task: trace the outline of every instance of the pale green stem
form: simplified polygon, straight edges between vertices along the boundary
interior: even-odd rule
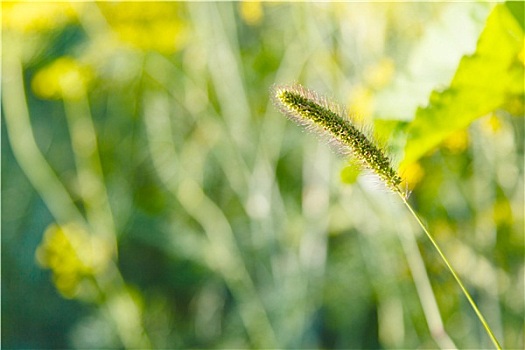
[[[7,132],[12,150],[18,164],[27,178],[44,202],[54,218],[61,226],[70,223],[77,223],[84,227],[89,227],[84,217],[75,205],[70,195],[38,147],[33,131],[26,99],[22,63],[18,53],[15,48],[3,57],[2,96],[2,101]],[[114,305],[103,304],[108,310],[114,320],[124,347],[129,349],[140,348],[151,348],[150,342],[139,322],[140,309],[126,288],[117,266],[110,261],[105,275],[94,275],[97,286],[107,298],[111,297],[116,299],[118,303]],[[14,43],[9,41],[8,47],[14,47]],[[8,40],[15,40],[7,35]]]
[[[92,118],[89,105],[88,97],[84,86],[80,82],[78,88],[80,92],[74,99],[65,95],[64,100],[65,113],[71,139],[71,143],[77,171],[78,183],[85,209],[87,219],[92,229],[93,234],[103,237],[106,242],[110,245],[114,254],[118,254],[115,227],[107,191],[105,186],[103,173],[98,148],[96,131]]]
[[[64,225],[71,222],[76,222],[86,226],[85,221],[66,188],[65,188],[37,145],[30,119],[29,110],[27,104],[24,84],[23,69],[15,41],[17,39],[5,33],[4,38],[7,47],[13,48],[9,51],[5,50],[2,62],[3,67],[2,86],[2,102],[8,138],[16,161],[31,184],[39,194],[52,215],[59,224]]]
[[[456,281],[475,312],[486,331],[491,340],[496,348],[496,349],[501,350],[501,346],[492,331],[487,322],[461,280],[435,240],[410,204],[408,203],[407,198],[401,191],[397,191],[397,193],[401,198],[404,203],[414,217],[429,239],[442,259],[452,275]]]
[[[145,94],[145,123],[149,149],[154,166],[162,181],[171,193],[176,197],[187,213],[191,215],[202,227],[210,242],[209,246],[202,247],[207,262],[221,273],[227,285],[240,305],[240,316],[246,328],[247,333],[256,348],[275,348],[278,341],[266,310],[258,296],[256,288],[247,269],[235,238],[233,230],[223,211],[203,190],[201,185],[204,160],[202,156],[205,152],[196,151],[198,147],[189,142],[180,153],[182,160],[179,160],[170,125],[168,97],[159,94],[153,95]],[[184,163],[185,167],[177,166]]]

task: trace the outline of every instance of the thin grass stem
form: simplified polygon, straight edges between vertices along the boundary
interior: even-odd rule
[[[433,245],[454,278],[460,287],[463,293],[469,302],[483,326],[494,345],[496,349],[501,350],[502,348],[487,322],[474,301],[460,278],[457,274],[455,270],[451,265],[439,246],[410,204],[408,203],[407,198],[401,191],[397,191],[403,202],[409,210],[425,233]]]

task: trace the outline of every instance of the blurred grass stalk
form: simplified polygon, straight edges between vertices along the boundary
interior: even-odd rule
[[[282,215],[277,211],[285,206],[275,183],[275,170],[284,133],[284,123],[274,118],[264,118],[259,139],[247,136],[250,132],[242,121],[251,115],[243,82],[240,78],[244,75],[239,70],[240,52],[232,26],[235,22],[232,16],[233,7],[210,4],[206,7],[190,4],[189,8],[197,34],[192,44],[205,49],[211,81],[218,96],[220,115],[209,106],[203,113],[208,117],[200,121],[193,135],[181,150],[176,148],[170,126],[168,95],[158,91],[146,93],[144,98],[145,110],[144,114],[150,152],[156,170],[165,186],[190,216],[200,223],[209,241],[208,247],[204,247],[204,263],[221,274],[239,303],[240,313],[251,340],[256,346],[272,347],[276,344],[285,344],[302,333],[310,314],[316,309],[312,306],[320,300],[321,285],[312,280],[310,284],[315,290],[293,309],[298,316],[294,323],[272,328],[265,307],[262,303],[237,245],[229,219],[214,200],[204,193],[202,181],[206,154],[211,151],[218,158],[220,166],[247,213],[253,217],[250,223],[254,240],[259,241],[266,236]],[[170,62],[159,55],[153,54],[147,57],[146,68],[147,74],[161,84],[166,90],[170,92],[170,72],[172,80],[183,75],[187,84],[185,93],[206,93],[206,81],[202,75],[191,75],[192,70],[179,71]],[[292,44],[286,53],[277,74],[295,75],[286,68],[292,66],[299,71],[302,65],[291,64],[299,47]],[[293,274],[306,275],[311,262],[307,255],[313,245],[309,234],[302,239],[301,255],[306,271],[288,272]],[[274,278],[279,285],[290,285],[283,279],[289,279],[289,275],[275,272]],[[254,164],[249,167],[243,157],[243,150],[251,157],[256,154]],[[198,137],[200,132],[210,137],[204,142]],[[290,319],[294,315],[285,315],[277,324]],[[269,138],[277,142],[257,142]],[[292,334],[284,334],[287,329],[294,329]],[[286,300],[290,297],[285,292],[282,296]],[[218,138],[222,141],[216,144],[212,141]],[[265,207],[276,212],[271,214]],[[255,208],[265,202],[266,206]],[[304,289],[295,284],[293,288]]]
[[[102,207],[97,209],[93,207],[102,203],[94,203],[89,194],[94,188],[83,188],[84,199],[93,210],[87,222],[74,203],[71,197],[60,181],[36,144],[30,119],[24,90],[22,64],[17,51],[19,47],[14,37],[4,33],[4,39],[9,42],[10,51],[4,50],[3,63],[2,100],[7,130],[15,158],[30,182],[39,194],[60,227],[74,222],[84,227],[89,227],[88,232],[103,236],[116,250],[114,230],[111,223],[110,212],[103,214],[98,210],[109,210],[109,204],[103,195]],[[151,344],[142,326],[140,307],[130,294],[118,269],[112,261],[108,261],[108,266],[104,273],[93,275],[100,293],[103,295],[101,307],[109,314],[115,324],[119,336],[125,348],[150,348]],[[96,138],[88,109],[77,110],[78,106],[69,101],[66,105],[66,113],[69,117],[73,147],[77,156],[78,176],[77,180],[80,186],[96,183],[99,190],[102,183],[91,177],[101,175],[98,160],[93,165],[91,157],[98,157],[96,149]],[[91,148],[85,153],[84,145],[80,139],[87,136],[90,141]],[[87,173],[90,178],[86,184],[84,180]],[[88,106],[85,98],[83,107]],[[95,191],[97,198],[102,194]]]
[[[434,247],[445,264],[447,268],[453,276],[463,293],[474,310],[478,318],[482,324],[490,339],[494,345],[498,350],[501,350],[501,346],[477,305],[464,285],[461,278],[458,275],[442,251],[440,247],[423,223],[418,215],[413,208],[409,203],[407,197],[403,193],[399,192],[397,193],[416,220],[418,224],[422,229]]]
[[[71,137],[71,142],[74,155],[77,173],[77,182],[86,212],[87,221],[92,229],[94,234],[99,235],[110,245],[113,254],[117,254],[117,240],[111,207],[110,207],[103,177],[99,154],[97,137],[91,114],[88,100],[85,88],[80,81],[77,86],[79,91],[78,95],[74,97],[64,96],[64,101],[65,113]]]
[[[261,303],[255,287],[247,270],[229,222],[222,210],[204,192],[202,188],[202,166],[205,161],[201,158],[206,155],[198,145],[186,144],[183,159],[179,160],[173,141],[170,125],[168,98],[158,91],[157,93],[146,93],[144,99],[144,115],[150,153],[156,170],[167,189],[182,205],[186,212],[200,224],[208,239],[207,245],[199,248],[203,251],[202,256],[209,268],[221,274],[239,303],[240,313],[250,338],[257,347],[270,348],[275,347],[277,343],[274,332],[270,323],[264,307]],[[181,164],[192,164],[195,166],[187,167],[181,166]]]
[[[17,39],[4,32],[4,39],[11,50],[4,50],[3,65],[3,78],[2,101],[5,113],[6,126],[14,154],[22,169],[43,200],[53,216],[59,224],[64,225],[70,221],[74,221],[86,225],[84,218],[74,204],[69,194],[59,180],[39,149],[35,141],[25,97],[23,81],[23,68],[17,51],[19,47],[16,43]]]
[[[449,335],[445,328],[439,308],[422,255],[417,245],[416,236],[417,232],[411,229],[411,224],[406,217],[401,223],[401,228],[396,231],[404,253],[408,267],[410,271],[430,334],[440,349],[457,349],[457,347]],[[383,208],[382,201],[363,192],[363,196],[376,211],[381,210],[380,214],[389,216],[392,214],[386,212],[386,208]],[[388,332],[390,338],[395,339],[394,335],[389,333],[395,332],[400,330],[392,330]],[[391,343],[388,339],[384,339],[387,345]],[[388,326],[384,325],[386,327],[393,327],[393,325]],[[389,212],[393,208],[388,208]],[[394,342],[394,345],[400,342]],[[370,249],[378,249],[373,247]],[[378,294],[380,289],[378,286]]]

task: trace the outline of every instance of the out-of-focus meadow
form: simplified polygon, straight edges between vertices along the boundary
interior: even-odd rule
[[[523,3],[280,3],[238,2],[78,3],[2,2],[2,345],[6,348],[446,348],[488,348],[492,344],[454,280],[403,204],[366,173],[361,173],[322,141],[293,124],[274,109],[268,92],[272,84],[300,83],[347,106],[348,111],[370,124],[390,152],[412,193],[410,199],[459,273],[504,348],[524,348],[524,104],[524,31]]]

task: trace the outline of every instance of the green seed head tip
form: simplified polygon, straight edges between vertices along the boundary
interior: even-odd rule
[[[339,145],[344,150],[348,150],[364,167],[369,169],[379,177],[386,186],[395,192],[400,192],[399,186],[402,180],[392,167],[391,162],[380,147],[375,144],[371,139],[350,120],[344,116],[343,109],[335,104],[300,85],[286,86],[275,85],[272,89],[272,96],[275,104],[279,110],[293,121],[310,129],[318,130],[322,134],[327,136],[330,141]]]

